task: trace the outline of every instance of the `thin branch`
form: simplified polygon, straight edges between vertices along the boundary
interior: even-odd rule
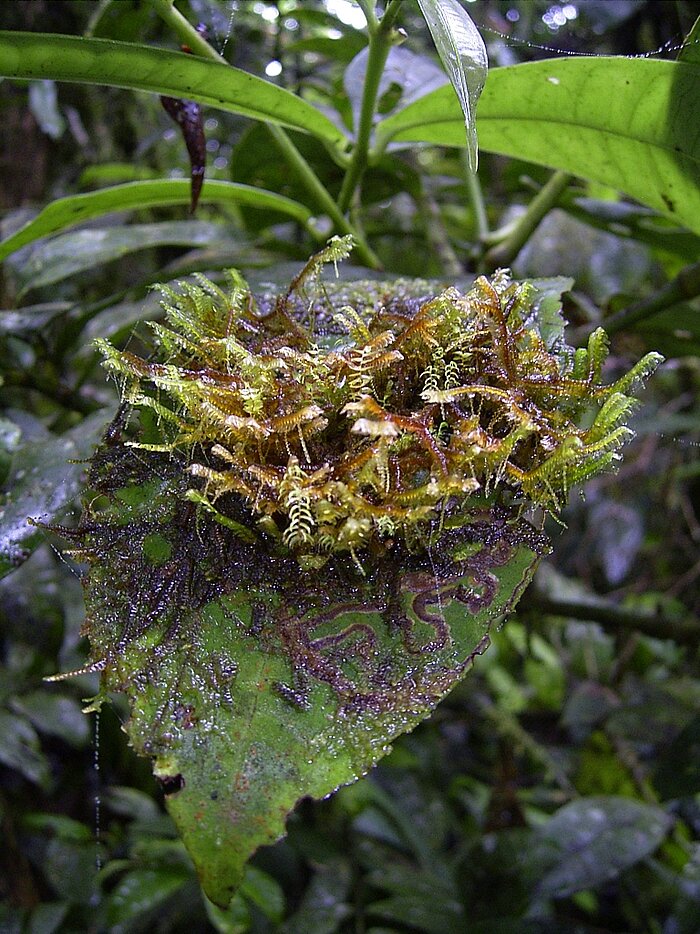
[[[348,220],[340,210],[338,205],[320,181],[307,162],[284,131],[275,125],[267,124],[267,128],[290,166],[295,172],[306,188],[321,208],[326,212],[333,222],[337,231],[343,234],[351,234],[354,239],[358,255],[364,264],[375,269],[381,269],[381,263],[362,235]]]
[[[543,219],[557,203],[560,197],[568,186],[571,179],[570,175],[562,171],[556,171],[528,206],[524,214],[518,219],[509,233],[503,241],[488,251],[484,258],[484,266],[488,269],[493,269],[510,265]]]
[[[193,54],[209,58],[220,63],[228,64],[225,59],[218,53],[175,6],[173,0],[149,0],[150,4],[165,23],[176,33],[182,44],[187,46]]]
[[[625,329],[638,322],[651,317],[677,304],[691,300],[700,295],[700,261],[683,268],[674,279],[654,294],[634,304],[603,320],[603,324],[608,334],[613,334]],[[584,342],[596,325],[584,325],[573,333],[574,343]]]
[[[468,164],[468,159],[466,148],[461,149],[461,159],[463,164],[465,179],[469,196],[469,200],[473,210],[477,235],[478,239],[481,240],[488,236],[489,232],[488,219],[481,184],[477,174],[471,171]]]
[[[689,615],[683,618],[671,618],[660,613],[652,614],[602,601],[598,602],[567,600],[553,598],[544,593],[535,586],[530,587],[521,600],[521,609],[548,615],[598,623],[606,629],[616,633],[622,630],[636,631],[658,639],[671,639],[677,642],[695,647],[700,646],[700,621]]]
[[[383,17],[377,26],[369,29],[370,37],[368,54],[359,123],[352,158],[344,179],[338,201],[341,212],[345,213],[350,205],[355,191],[360,183],[368,162],[369,146],[379,86],[391,45],[391,28],[400,7],[400,0],[390,0]]]

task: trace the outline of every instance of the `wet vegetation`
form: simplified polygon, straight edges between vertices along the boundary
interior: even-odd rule
[[[700,68],[690,4],[483,2],[469,8],[488,48],[492,70],[478,106],[479,51],[460,106],[435,57],[446,37],[410,2],[225,4],[206,0],[14,4],[0,48],[3,143],[32,155],[32,185],[15,159],[4,191],[0,467],[5,491],[0,520],[2,663],[0,722],[3,931],[436,932],[606,931],[695,932],[700,894],[698,715],[697,322],[700,154],[686,130],[700,96]],[[461,111],[476,106],[480,151],[477,177]],[[556,51],[635,55],[639,58],[557,58]],[[521,105],[540,125],[515,129]]]

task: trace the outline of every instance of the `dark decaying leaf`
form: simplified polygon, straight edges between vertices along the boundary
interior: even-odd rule
[[[171,118],[179,125],[188,151],[191,167],[191,194],[190,213],[194,213],[196,209],[204,179],[206,156],[206,147],[201,106],[195,102],[187,100],[183,100],[161,95],[160,100],[162,105]]]

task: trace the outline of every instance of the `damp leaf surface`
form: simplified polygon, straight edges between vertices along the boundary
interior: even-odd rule
[[[258,547],[240,541],[205,514],[196,520],[196,507],[178,495],[170,479],[136,482],[114,492],[114,505],[100,515],[100,532],[90,544],[102,556],[91,572],[87,592],[89,635],[94,656],[104,662],[103,691],[124,691],[132,708],[127,734],[137,753],[154,758],[154,773],[163,783],[167,803],[211,901],[226,906],[241,880],[246,861],[259,845],[272,843],[284,833],[286,817],[303,796],[321,798],[364,775],[390,749],[391,741],[420,722],[467,671],[475,654],[486,648],[489,630],[510,610],[531,577],[544,542],[528,525],[491,519],[487,512],[454,538],[470,539],[468,561],[435,556],[435,572],[425,560],[406,570],[390,563],[366,581],[339,566],[305,574],[270,558],[265,568]]]
[[[565,344],[557,297],[566,280],[513,283],[505,272],[478,280],[466,294],[418,281],[323,283],[323,266],[344,260],[351,250],[350,238],[334,238],[294,276],[286,291],[256,295],[234,270],[226,290],[200,275],[176,288],[163,286],[165,322],[150,322],[155,351],[146,358],[99,341],[107,369],[119,382],[125,402],[92,461],[82,522],[71,535],[90,568],[85,585],[92,670],[103,672],[95,707],[112,691],[126,694],[132,711],[126,729],[136,752],[152,758],[168,804],[210,900],[228,906],[252,852],[283,835],[286,817],[303,796],[322,797],[365,774],[400,735],[426,718],[487,646],[490,633],[514,606],[548,546],[532,508],[558,512],[571,486],[612,467],[629,432],[624,423],[635,402],[630,392],[660,361],[650,354],[611,386],[600,381],[608,343],[600,330],[576,353]]]
[[[476,172],[478,164],[478,148],[475,113],[477,103],[487,77],[488,63],[486,47],[477,28],[471,18],[457,0],[417,0],[429,28],[439,54],[459,101],[464,118],[469,166],[472,172]]]

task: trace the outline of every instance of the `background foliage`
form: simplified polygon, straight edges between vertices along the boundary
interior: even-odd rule
[[[469,7],[486,40],[492,66],[526,62],[545,90],[533,98],[522,72],[493,71],[481,103],[479,186],[465,173],[462,114],[438,86],[428,111],[415,92],[441,74],[417,4],[403,3],[397,23],[409,34],[379,91],[376,157],[344,216],[366,244],[359,261],[399,274],[452,278],[510,263],[518,276],[563,275],[576,279],[566,311],[581,337],[602,318],[616,337],[611,371],[652,348],[670,358],[648,392],[636,423],[637,440],[619,473],[594,482],[570,507],[534,586],[466,681],[369,778],[322,803],[304,802],[290,820],[288,838],[254,857],[241,892],[225,915],[202,898],[189,861],[165,814],[147,763],[132,756],[121,730],[119,701],[95,723],[81,713],[81,699],[95,692],[94,676],[48,686],[41,678],[82,664],[82,598],[77,569],[25,517],[74,515],[82,464],[117,405],[114,386],[106,385],[91,343],[96,336],[131,342],[134,323],[160,313],[149,285],[205,268],[211,275],[232,264],[263,280],[272,263],[289,262],[294,270],[339,221],[265,120],[274,119],[279,95],[252,93],[247,110],[205,109],[208,174],[196,219],[187,215],[189,165],[183,141],[154,94],[29,78],[2,82],[2,256],[0,476],[6,488],[0,527],[1,607],[3,677],[0,681],[0,809],[4,841],[0,925],[6,931],[426,931],[639,931],[696,932],[700,894],[698,593],[698,299],[697,162],[662,145],[697,111],[696,45],[680,46],[692,27],[691,3],[587,2],[568,5],[484,0]],[[208,27],[211,43],[236,68],[296,93],[297,127],[315,120],[317,136],[291,131],[287,137],[335,203],[349,197],[341,163],[343,139],[358,108],[364,31],[350,24],[347,4],[189,1],[182,13]],[[148,2],[36,2],[5,4],[7,29],[114,39],[176,49],[181,41]],[[598,160],[598,136],[614,117],[630,139]],[[504,127],[504,100],[514,113],[534,108],[540,127]],[[661,52],[650,59],[551,58],[555,49],[599,55]],[[558,86],[572,81],[568,128],[556,127]],[[636,122],[625,122],[625,80],[635,87]],[[117,83],[147,81],[117,61]],[[107,66],[82,62],[88,82]],[[665,111],[655,95],[665,95],[679,107]]]

